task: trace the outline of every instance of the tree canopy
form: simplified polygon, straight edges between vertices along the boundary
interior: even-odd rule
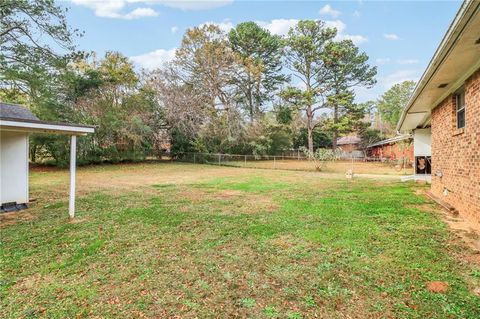
[[[52,82],[52,70],[64,67],[75,51],[75,38],[82,34],[68,27],[65,15],[65,11],[55,4],[53,0],[30,1],[26,0],[4,0],[0,4],[0,88],[31,94],[50,88],[44,84]]]
[[[0,98],[5,101],[19,102],[28,106],[42,119],[54,121],[78,122],[97,126],[95,133],[79,139],[79,163],[131,161],[141,160],[161,153],[171,144],[172,155],[184,152],[214,152],[261,155],[274,154],[308,145],[311,154],[317,148],[335,147],[337,136],[355,131],[360,133],[368,125],[364,120],[366,105],[355,103],[355,87],[371,87],[375,82],[376,69],[368,64],[368,56],[349,40],[337,41],[337,30],[318,20],[302,20],[290,29],[286,36],[276,36],[254,22],[242,22],[226,33],[215,24],[205,24],[187,29],[172,61],[157,70],[149,71],[136,69],[129,58],[118,52],[108,52],[100,57],[94,52],[81,52],[76,50],[75,41],[82,33],[68,26],[65,11],[50,0],[32,1],[22,0],[15,1],[5,0],[0,5],[1,26],[0,37]],[[68,160],[68,144],[63,136],[39,135],[31,139],[31,159],[44,161],[53,160],[58,165],[65,165]]]
[[[268,30],[262,28],[257,24],[253,22],[245,22],[239,24],[229,32],[228,37],[231,47],[238,55],[239,62],[242,66],[237,75],[233,80],[237,88],[237,92],[236,96],[237,100],[247,111],[251,121],[260,116],[261,112],[265,110],[266,104],[271,103],[272,100],[280,86],[288,80],[288,76],[282,73],[282,45],[281,38],[270,34]]]
[[[389,123],[392,128],[395,128],[402,112],[408,101],[410,97],[413,92],[416,83],[413,81],[406,81],[394,85],[380,97],[378,101],[377,106],[379,113],[387,123]]]

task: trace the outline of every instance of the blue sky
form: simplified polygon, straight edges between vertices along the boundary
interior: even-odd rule
[[[357,101],[363,101],[376,98],[393,84],[409,79],[416,80],[420,77],[460,6],[460,1],[319,1],[252,1],[230,0],[205,1],[143,0],[72,0],[60,3],[69,8],[68,19],[71,26],[85,31],[85,36],[79,39],[79,49],[95,51],[100,55],[110,50],[120,51],[127,56],[140,68],[154,69],[170,59],[180,42],[184,32],[187,28],[205,23],[217,23],[223,29],[227,31],[238,23],[246,21],[256,21],[273,33],[284,34],[298,19],[320,19],[339,29],[339,38],[350,38],[364,51],[369,55],[371,64],[378,66],[377,86],[369,90],[357,89]]]

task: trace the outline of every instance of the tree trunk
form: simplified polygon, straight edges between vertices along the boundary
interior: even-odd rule
[[[336,129],[333,133],[332,145],[332,149],[335,150],[336,150],[337,146],[338,132],[337,134]]]
[[[332,149],[336,151],[337,145],[338,134],[336,125],[338,121],[338,106],[336,105],[334,105],[334,114],[333,121],[334,125],[333,132]]]
[[[309,125],[307,129],[307,134],[308,146],[309,152],[313,153],[313,130]]]
[[[306,111],[307,119],[307,136],[308,148],[309,152],[313,153],[314,149],[313,142],[313,113],[311,110],[311,106],[308,106]]]
[[[250,120],[253,124],[255,117],[255,109],[253,101],[253,91],[251,79],[250,74],[248,74],[248,99],[250,118]]]

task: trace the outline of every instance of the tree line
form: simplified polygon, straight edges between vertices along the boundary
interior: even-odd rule
[[[411,86],[383,97],[382,102],[355,103],[355,89],[359,87],[371,88],[376,82],[376,67],[370,65],[368,56],[350,40],[337,40],[337,30],[318,20],[301,20],[283,37],[274,35],[254,22],[241,23],[227,33],[212,23],[187,29],[173,60],[153,71],[138,70],[127,57],[118,52],[108,52],[100,58],[93,52],[78,52],[75,42],[83,33],[69,27],[63,10],[52,1],[7,1],[0,4],[0,100],[27,105],[40,119],[89,124],[97,126],[96,133],[79,139],[79,163],[137,161],[162,152],[166,139],[170,141],[172,154],[189,151],[246,154],[277,154],[283,150],[304,146],[311,152],[317,148],[335,148],[338,136],[353,133],[378,139],[382,137],[379,131],[372,128],[366,115],[377,109],[384,114],[388,129],[385,134],[391,133],[392,123],[399,114]],[[68,162],[68,144],[63,136],[39,135],[31,137],[31,160],[53,159],[58,166]]]

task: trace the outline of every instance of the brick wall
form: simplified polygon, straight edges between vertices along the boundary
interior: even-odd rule
[[[461,214],[475,222],[480,223],[480,68],[465,83],[466,124],[463,130],[456,128],[455,100],[453,95],[449,96],[432,111],[432,192],[440,198],[457,208]],[[444,175],[440,177],[435,175],[436,172],[440,172]]]
[[[369,150],[368,156],[377,158],[393,160],[397,159],[401,159],[402,157],[406,157],[412,164],[414,160],[414,151],[413,142],[410,141],[408,142],[401,141],[396,143],[390,144],[386,144],[373,147]]]

